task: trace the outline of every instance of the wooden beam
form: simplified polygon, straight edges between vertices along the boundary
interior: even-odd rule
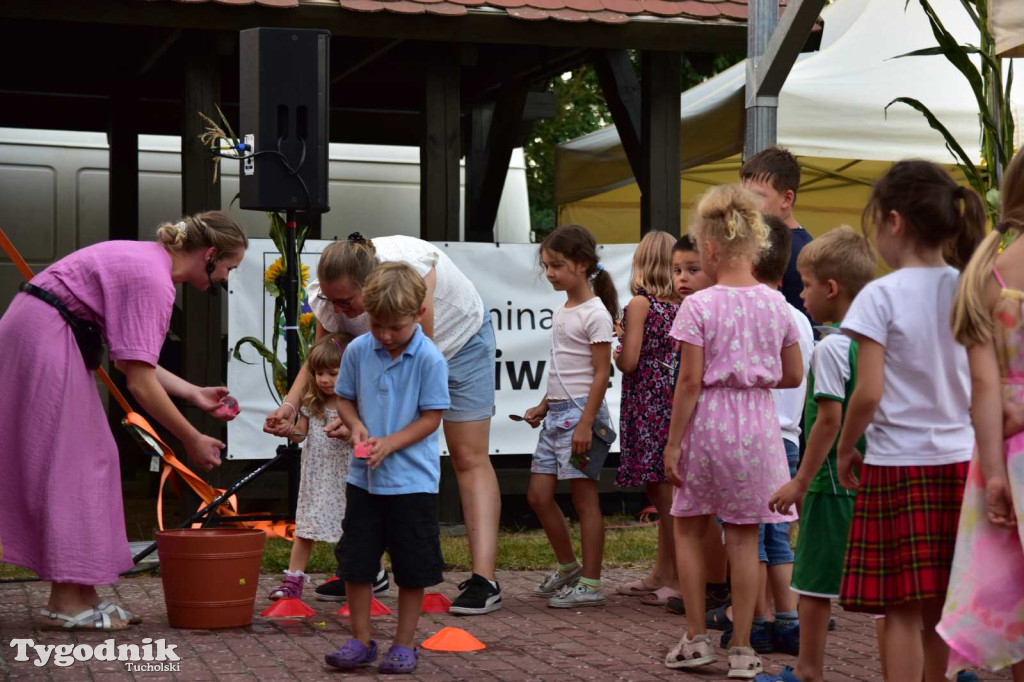
[[[220,68],[214,48],[200,37],[193,36],[185,68],[185,80],[181,152],[182,214],[187,215],[220,208],[220,182],[213,182],[213,158],[198,138],[205,126],[198,114],[212,115],[220,96]],[[186,380],[199,386],[222,385],[225,377],[225,350],[221,329],[222,296],[214,296],[187,285],[182,287],[184,331],[183,348],[183,373]],[[202,432],[216,437],[223,432],[223,423],[188,405],[185,415]]]
[[[425,53],[424,88],[420,150],[420,230],[421,238],[430,241],[459,241],[460,158],[461,154],[460,107],[460,62],[456,48],[449,45],[438,45]]]
[[[682,71],[680,52],[662,52],[642,51],[641,56],[642,115],[642,165],[644,181],[641,185],[641,232],[646,233],[653,230],[663,230],[675,236],[680,236],[680,102]]]
[[[403,40],[391,40],[373,50],[344,69],[332,78],[330,83],[332,87],[386,54],[404,42]]]
[[[824,6],[825,0],[789,0],[786,9],[774,30],[760,57],[752,60],[754,67],[754,88],[747,87],[747,107],[755,106],[758,98],[777,98],[786,79],[805,44]]]
[[[743,52],[746,27],[738,22],[705,22],[676,19],[643,19],[615,25],[594,21],[576,23],[569,27],[558,21],[528,21],[510,17],[505,12],[470,7],[465,17],[406,15],[388,11],[360,12],[341,9],[336,2],[321,0],[301,0],[298,8],[286,10],[254,4],[229,6],[218,2],[182,4],[168,0],[141,3],[137,0],[48,0],[44,2],[29,2],[25,0],[0,0],[0,26],[6,18],[53,20],[122,25],[158,26],[189,29],[235,31],[256,26],[327,29],[335,36],[368,37],[390,39],[463,42],[469,37],[477,43],[540,45],[595,48],[673,50],[684,44],[689,52]]]
[[[637,182],[643,187],[645,170],[641,140],[642,118],[642,97],[641,86],[627,51],[623,50],[596,50],[593,57],[593,64],[624,150]]]
[[[465,227],[465,241],[493,242],[495,222],[512,152],[517,140],[528,92],[528,84],[520,82],[510,84],[502,89],[493,108],[477,105],[471,113],[469,144],[466,156]]]
[[[139,240],[139,183],[138,114],[137,101],[129,85],[125,84],[109,99],[109,121],[108,136],[109,146],[108,201],[109,239]]]

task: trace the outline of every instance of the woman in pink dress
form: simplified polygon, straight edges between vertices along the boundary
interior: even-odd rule
[[[109,349],[109,358],[126,376],[128,389],[143,409],[181,441],[195,466],[208,471],[219,464],[223,443],[194,429],[170,400],[171,396],[184,399],[209,413],[217,409],[228,390],[220,387],[199,388],[157,366],[173,308],[176,284],[186,282],[203,291],[224,282],[243,257],[248,241],[240,225],[227,213],[209,211],[157,229],[157,242],[109,241],[81,249],[51,265],[32,279],[30,289],[16,295],[0,322],[0,429],[6,441],[0,451],[0,530],[6,562],[27,567],[52,584],[43,627],[114,630],[127,628],[133,616],[121,607],[99,599],[95,586],[117,583],[119,574],[133,567],[125,530],[118,451],[91,371],[71,327],[54,303],[71,315],[97,325]]]

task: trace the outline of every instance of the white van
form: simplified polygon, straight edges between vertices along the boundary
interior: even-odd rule
[[[108,141],[105,133],[0,128],[0,226],[36,272],[74,250],[108,238]],[[419,148],[370,145],[331,144],[329,190],[331,210],[322,217],[322,238],[329,239],[359,231],[369,237],[397,234],[419,236]],[[142,135],[139,139],[139,237],[151,240],[159,223],[178,218],[181,213],[180,164],[180,137]],[[500,242],[523,243],[531,241],[524,157],[518,148],[513,153],[495,225],[495,239]],[[6,309],[22,278],[7,258],[0,253],[0,311]],[[225,160],[221,165],[221,203],[226,209],[238,191],[238,162]],[[232,210],[253,238],[267,237],[268,220],[262,212],[239,210],[236,203]]]

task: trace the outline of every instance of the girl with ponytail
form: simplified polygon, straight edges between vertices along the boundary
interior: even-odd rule
[[[894,272],[868,284],[857,295],[842,323],[842,331],[858,342],[857,384],[848,404],[837,452],[839,483],[857,492],[839,599],[844,609],[885,615],[884,664],[891,680],[944,680],[949,650],[935,632],[948,586],[964,485],[975,439],[970,418],[971,379],[966,350],[955,341],[949,327],[950,312],[960,276],[956,268],[965,265],[984,233],[985,215],[979,195],[956,184],[945,170],[930,162],[915,160],[898,162],[875,185],[864,213],[865,232],[873,227],[878,252]],[[867,449],[862,458],[856,443],[866,435]]]
[[[1024,542],[1021,537],[1024,490],[1024,298],[1024,240],[1016,239],[1024,228],[1024,154],[1018,153],[1007,169],[1003,182],[1000,221],[978,248],[961,277],[953,307],[953,334],[967,349],[972,381],[971,414],[977,445],[967,476],[948,594],[937,631],[950,646],[949,672],[969,666],[995,670],[1013,665],[1014,680],[1024,680],[1024,641],[1020,636],[1024,598]]]
[[[540,262],[553,289],[567,293],[566,303],[555,312],[552,326],[553,344],[546,394],[540,404],[526,411],[524,419],[534,427],[543,426],[531,468],[528,502],[540,519],[559,566],[541,582],[534,593],[548,598],[549,608],[575,608],[606,603],[601,578],[604,542],[604,524],[598,497],[598,481],[610,443],[615,437],[604,398],[610,375],[613,326],[619,313],[617,294],[610,276],[598,259],[595,238],[582,226],[570,225],[557,228],[540,245]],[[555,490],[559,480],[569,480],[573,502],[580,520],[583,564],[577,562],[566,521],[555,500]]]

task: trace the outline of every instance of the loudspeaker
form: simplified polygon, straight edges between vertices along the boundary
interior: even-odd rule
[[[245,155],[256,154],[242,162],[240,173],[240,208],[269,211],[299,210],[315,212],[329,211],[328,192],[329,54],[330,32],[322,30],[255,28],[240,31],[240,138],[252,147]]]

